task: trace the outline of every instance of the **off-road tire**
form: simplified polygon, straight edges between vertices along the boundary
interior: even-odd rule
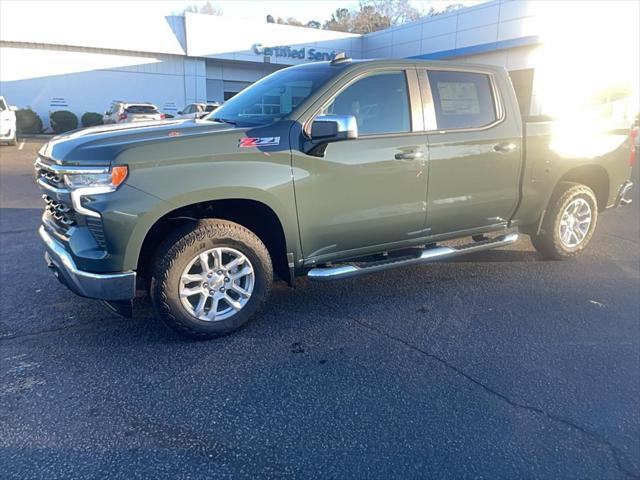
[[[598,211],[597,206],[597,200],[593,191],[586,185],[569,182],[561,182],[549,203],[539,233],[530,235],[533,246],[544,258],[556,260],[568,259],[581,253],[588,246],[596,227]],[[563,213],[568,205],[577,198],[582,198],[588,202],[591,209],[591,222],[584,238],[577,246],[570,248],[563,244],[560,238],[560,224]]]
[[[268,251],[263,243],[254,233],[242,226],[233,222],[217,219],[206,219],[177,230],[159,249],[152,268],[150,295],[156,314],[170,327],[182,335],[197,339],[208,339],[231,333],[246,324],[265,303],[270,293],[273,277],[272,262]],[[255,274],[255,285],[247,304],[239,311],[229,318],[222,320],[208,322],[197,318],[187,312],[181,302],[179,292],[181,274],[188,263],[198,254],[215,247],[229,247],[242,252],[252,264]]]

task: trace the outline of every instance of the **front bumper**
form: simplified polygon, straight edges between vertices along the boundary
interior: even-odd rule
[[[631,190],[633,186],[633,182],[626,180],[621,186],[618,192],[616,199],[615,206],[617,207],[631,204],[632,200],[630,197]]]
[[[46,246],[45,260],[60,282],[66,286],[72,291],[80,296],[110,301],[129,300],[135,297],[136,273],[132,271],[120,273],[100,274],[88,272],[78,269],[72,258],[60,242],[55,239],[41,226],[39,230],[39,234]]]

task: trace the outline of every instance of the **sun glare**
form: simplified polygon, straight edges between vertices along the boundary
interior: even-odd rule
[[[538,94],[541,99],[540,113],[556,119],[551,145],[552,149],[562,156],[597,157],[617,147],[625,140],[625,135],[613,136],[608,133],[614,129],[629,125],[639,110],[640,54],[638,35],[640,12],[640,3],[631,1],[599,1],[595,2],[538,2],[533,6],[539,10],[536,17],[545,20],[538,26],[542,42],[539,65],[536,71]]]

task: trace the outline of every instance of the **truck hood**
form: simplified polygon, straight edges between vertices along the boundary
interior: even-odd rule
[[[40,149],[39,155],[52,160],[57,163],[82,164],[103,164],[108,163],[116,157],[120,152],[128,147],[142,143],[171,141],[185,136],[206,135],[216,132],[235,130],[241,132],[246,129],[237,129],[230,124],[194,119],[171,119],[168,120],[97,126],[78,130],[54,137]]]

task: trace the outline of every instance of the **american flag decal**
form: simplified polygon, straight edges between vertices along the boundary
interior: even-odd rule
[[[257,147],[268,146],[279,145],[280,141],[280,137],[248,137],[239,139],[239,148],[252,147]]]

